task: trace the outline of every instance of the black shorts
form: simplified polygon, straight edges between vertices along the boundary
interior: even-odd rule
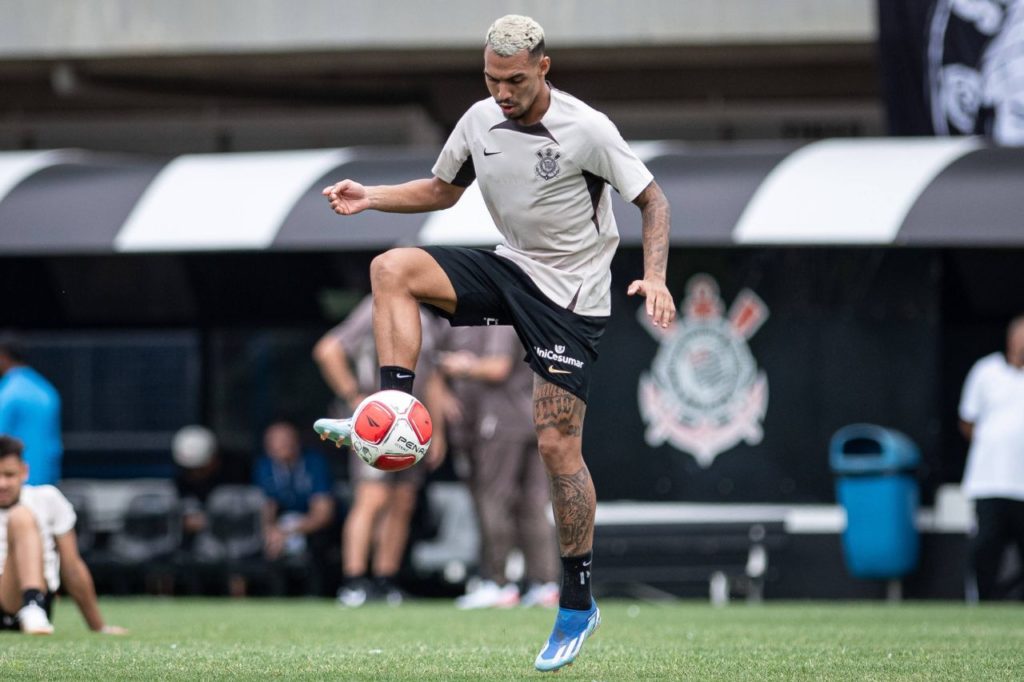
[[[561,307],[548,299],[518,265],[490,250],[460,247],[429,246],[421,247],[435,259],[447,275],[455,290],[457,297],[455,314],[437,311],[455,326],[512,325],[526,350],[525,360],[539,376],[586,401],[591,377],[591,365],[598,358],[597,347],[608,320],[602,316],[583,316]]]
[[[20,631],[20,624],[16,614],[10,614],[0,609],[0,631]],[[53,597],[52,593],[47,593],[44,597],[43,607],[52,623]]]

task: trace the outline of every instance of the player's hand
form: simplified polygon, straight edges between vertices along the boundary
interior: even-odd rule
[[[448,446],[446,436],[440,431],[436,431],[433,435],[428,451],[423,463],[426,465],[429,471],[433,471],[440,467],[446,457]]]
[[[356,393],[351,399],[347,400],[342,399],[348,407],[352,414],[355,410],[362,402],[367,396],[362,393]]]
[[[464,350],[442,353],[440,360],[440,365],[443,372],[448,376],[455,378],[467,378],[475,365],[477,359],[476,355],[469,351]]]
[[[450,390],[446,387],[443,391],[438,391],[438,395],[433,399],[436,404],[435,409],[439,408],[445,423],[461,423],[464,412],[461,400]]]
[[[282,553],[286,537],[282,530],[275,526],[271,526],[266,529],[264,541],[264,552],[267,559],[274,560]]]
[[[347,179],[322,189],[322,194],[328,198],[332,210],[340,215],[354,215],[371,207],[366,188],[360,183]]]
[[[631,296],[638,294],[646,298],[646,313],[656,327],[666,328],[674,321],[676,314],[675,302],[664,281],[644,280],[634,280],[627,289],[627,294]]]
[[[127,635],[129,632],[126,628],[115,625],[103,625],[97,632],[104,635],[121,636]]]

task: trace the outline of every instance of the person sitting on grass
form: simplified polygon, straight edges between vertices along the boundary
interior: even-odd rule
[[[76,516],[72,506],[59,490],[51,485],[32,486],[24,485],[30,473],[23,457],[23,444],[16,438],[0,434],[0,630],[20,630],[28,634],[47,635],[53,633],[52,619],[53,597],[62,583],[76,604],[90,630],[104,634],[122,635],[127,632],[124,628],[105,624],[99,609],[92,576],[78,551],[75,529]]]

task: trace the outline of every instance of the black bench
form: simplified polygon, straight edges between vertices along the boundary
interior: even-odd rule
[[[769,559],[784,548],[786,535],[782,521],[711,521],[681,522],[640,523],[600,523],[595,530],[594,549],[595,559],[594,590],[603,595],[639,597],[683,597],[710,596],[716,602],[728,600],[732,596],[741,595],[752,601],[759,601],[764,595],[765,584],[771,582],[778,573]]]

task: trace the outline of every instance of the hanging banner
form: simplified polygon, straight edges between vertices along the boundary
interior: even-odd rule
[[[899,135],[949,135],[984,134],[1002,145],[1024,145],[1024,0],[910,0],[899,3],[879,0],[880,50],[891,133]]]

